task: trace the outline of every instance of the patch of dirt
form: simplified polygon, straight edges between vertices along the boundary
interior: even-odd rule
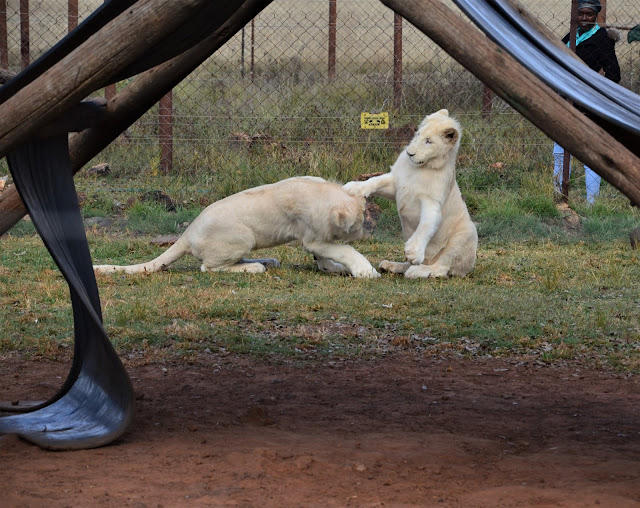
[[[127,365],[137,392],[138,410],[134,423],[119,441],[103,448],[71,452],[46,452],[13,436],[0,436],[0,471],[3,506],[198,506],[388,506],[515,507],[640,506],[640,391],[637,377],[587,369],[577,364],[552,367],[493,358],[467,360],[404,354],[373,361],[335,361],[298,366],[240,356],[201,356],[197,360]],[[50,395],[63,381],[69,365],[7,358],[1,362],[0,399],[38,399]]]
[[[555,205],[562,217],[563,224],[566,230],[571,233],[579,233],[582,228],[582,222],[580,216],[572,209],[565,203],[559,203]]]

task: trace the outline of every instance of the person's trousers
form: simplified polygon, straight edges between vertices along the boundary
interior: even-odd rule
[[[584,165],[586,191],[586,195],[588,203],[593,204],[595,198],[599,193],[601,177],[586,165]],[[563,175],[564,153],[564,149],[558,144],[554,142],[553,152],[554,158],[554,186],[557,192],[561,192],[561,184]]]

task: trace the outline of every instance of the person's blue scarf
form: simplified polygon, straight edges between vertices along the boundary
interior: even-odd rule
[[[576,46],[578,45],[585,40],[589,38],[599,30],[600,27],[596,22],[593,27],[591,29],[584,33],[576,37]],[[570,41],[566,44],[568,48],[570,45]]]

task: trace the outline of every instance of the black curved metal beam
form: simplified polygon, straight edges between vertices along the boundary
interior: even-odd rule
[[[73,179],[68,148],[67,133],[27,143],[11,152],[7,158],[15,183],[37,230],[58,267],[68,282],[73,310],[75,342],[73,363],[64,385],[52,399],[23,413],[0,418],[0,433],[15,433],[47,449],[74,449],[95,447],[111,442],[123,433],[132,419],[134,410],[134,397],[131,382],[103,328],[98,291]]]
[[[454,0],[454,2],[489,38],[550,87],[597,117],[635,134],[640,136],[640,104],[638,95],[603,77],[578,60],[567,54],[542,35],[507,2],[503,0]]]
[[[502,0],[490,0],[491,4],[502,14],[504,18],[522,33],[530,43],[537,46],[558,63],[569,73],[586,82],[596,90],[636,115],[640,116],[640,101],[638,95],[585,66],[575,66],[576,58],[565,51],[559,51],[552,41],[536,32],[536,28],[508,1]]]

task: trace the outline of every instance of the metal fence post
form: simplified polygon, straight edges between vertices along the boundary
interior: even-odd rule
[[[336,71],[335,67],[336,65],[336,47],[337,25],[336,26],[337,18],[337,0],[329,0],[329,23],[328,30],[329,28],[328,43],[328,79],[332,81],[335,77]]]
[[[9,69],[8,54],[8,34],[7,23],[6,0],[0,0],[0,66],[4,69]]]
[[[564,148],[563,155],[563,168],[561,189],[562,195],[562,200],[564,203],[568,203],[570,180],[570,176],[571,154]],[[578,4],[578,0],[572,0],[571,5],[570,28],[570,33],[569,46],[571,50],[575,52],[578,20],[577,14]]]
[[[251,46],[250,69],[250,80],[253,85],[255,73],[255,21],[253,18],[251,21]]]
[[[106,86],[104,91],[105,95],[105,99],[110,100],[116,95],[116,86],[115,84],[111,84],[107,86]],[[106,3],[107,0],[105,0]]]
[[[245,28],[243,27],[241,31],[241,78],[243,78],[244,80],[245,74]]]
[[[159,114],[158,118],[159,126],[159,140],[161,153],[160,156],[160,171],[166,174],[172,171],[173,155],[173,118],[172,95],[172,90],[159,101]]]
[[[29,65],[30,61],[29,19],[29,0],[20,0],[20,24],[21,42],[20,46],[21,54],[21,65],[23,69]]]
[[[78,0],[68,0],[68,31],[70,32],[76,28],[78,24]]]
[[[401,107],[402,99],[402,60],[403,56],[402,41],[402,17],[399,15],[394,13],[394,39],[393,37],[394,45],[393,69],[394,81],[393,89],[394,101],[394,106],[397,110]]]
[[[491,114],[493,99],[493,91],[486,85],[484,85],[482,95],[482,104],[481,115],[482,119],[486,120],[490,118]]]
[[[601,10],[598,16],[597,21],[600,25],[602,25],[606,24],[606,18],[607,0],[601,0]]]

